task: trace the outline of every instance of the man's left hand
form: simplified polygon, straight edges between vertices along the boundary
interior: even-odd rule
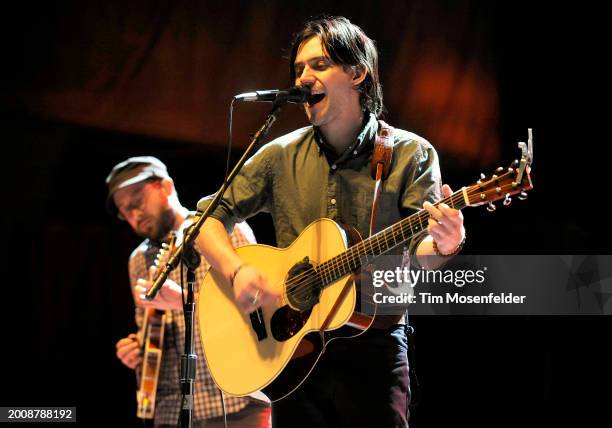
[[[134,289],[135,301],[138,306],[146,308],[153,308],[161,310],[181,310],[183,307],[181,288],[177,283],[169,279],[162,286],[156,296],[152,301],[145,299],[145,295],[154,282],[143,279],[138,279]]]
[[[430,215],[429,224],[427,229],[429,233],[434,239],[439,251],[443,254],[451,254],[456,250],[463,240],[465,236],[465,229],[463,225],[463,216],[460,210],[454,209],[443,203],[439,204],[437,208],[429,202],[425,202],[423,207]],[[442,188],[443,197],[445,198],[453,194],[452,189],[446,183]]]

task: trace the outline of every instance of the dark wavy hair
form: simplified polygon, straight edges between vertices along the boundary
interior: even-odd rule
[[[378,73],[378,55],[374,41],[367,36],[360,27],[351,23],[347,18],[322,16],[306,22],[303,29],[295,36],[291,46],[290,61],[290,74],[291,82],[295,82],[296,77],[294,64],[300,44],[314,36],[319,37],[326,52],[334,64],[345,66],[357,67],[368,74],[359,87],[361,106],[379,117],[383,111],[383,94]]]

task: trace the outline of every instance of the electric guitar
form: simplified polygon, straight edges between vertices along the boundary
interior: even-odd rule
[[[138,334],[139,338],[139,342],[142,346],[143,358],[140,374],[140,384],[137,394],[137,417],[145,420],[154,418],[156,394],[161,363],[163,354],[164,332],[166,317],[165,311],[159,310],[152,308],[146,308],[142,326]],[[176,235],[172,233],[169,244],[164,243],[157,255],[153,264],[154,268],[149,271],[149,280],[153,281],[159,272],[159,268],[165,265],[171,254],[173,253],[176,242]]]
[[[253,266],[268,277],[269,283],[280,286],[282,291],[280,298],[250,314],[245,314],[236,306],[232,287],[219,272],[211,269],[200,288],[199,305],[200,330],[206,361],[216,385],[228,395],[243,396],[260,390],[273,401],[283,398],[296,389],[307,377],[329,341],[338,337],[352,337],[362,333],[373,324],[374,316],[355,311],[359,298],[352,276],[362,265],[398,246],[428,228],[429,212],[421,210],[347,249],[346,233],[338,224],[329,219],[320,219],[309,225],[288,248],[280,249],[264,245],[247,245],[236,250],[243,261]],[[524,155],[507,168],[500,168],[489,178],[483,177],[473,185],[461,189],[436,204],[444,203],[456,209],[485,204],[492,210],[494,200],[503,200],[505,205],[509,205],[513,195],[518,194],[521,200],[527,197],[526,192],[532,188],[529,166],[532,158],[530,133],[529,152],[525,143],[519,143]]]

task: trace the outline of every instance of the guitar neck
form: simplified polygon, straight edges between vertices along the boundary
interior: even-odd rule
[[[321,279],[324,287],[353,272],[360,268],[364,262],[368,263],[377,257],[404,243],[427,228],[430,215],[427,211],[423,209],[375,234],[353,246],[343,253],[317,266],[317,272]],[[467,201],[463,189],[454,193],[450,196],[434,204],[437,208],[442,203],[456,209],[461,209],[467,206]]]

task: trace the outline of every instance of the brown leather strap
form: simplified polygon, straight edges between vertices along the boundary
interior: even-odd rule
[[[383,121],[379,119],[379,129],[380,131],[376,137],[372,160],[370,166],[372,177],[376,181],[375,186],[370,220],[369,235],[371,236],[375,232],[376,216],[378,209],[378,203],[382,188],[382,183],[388,176],[390,171],[393,151],[393,128]],[[404,322],[404,318],[403,314],[397,315],[377,315],[372,323],[371,328],[380,329],[387,329],[393,326]]]
[[[372,159],[370,165],[370,167],[372,178],[376,179],[376,173],[378,164],[383,164],[383,170],[382,179],[385,180],[389,173],[391,165],[393,150],[393,128],[385,122],[379,119],[379,131],[376,137]]]
[[[370,219],[369,236],[373,235],[376,222],[376,216],[379,198],[382,187],[382,183],[387,177],[390,171],[393,151],[393,128],[389,126],[386,122],[379,120],[379,132],[376,137],[374,147],[372,159],[370,166],[372,177],[376,181]]]

